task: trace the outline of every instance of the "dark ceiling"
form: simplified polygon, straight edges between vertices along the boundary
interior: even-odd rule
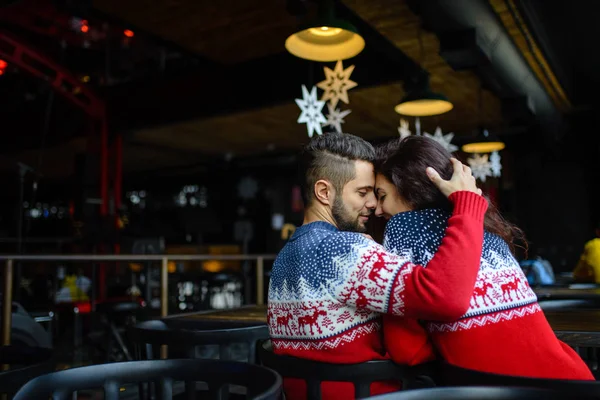
[[[315,1],[281,0],[250,1],[168,0],[95,0],[89,8],[89,2],[37,0],[23,0],[0,9],[0,28],[63,66],[87,87],[106,101],[111,135],[118,133],[124,136],[123,165],[126,174],[170,168],[179,168],[233,156],[240,157],[282,152],[297,148],[308,140],[305,126],[295,123],[300,113],[293,99],[301,96],[301,84],[312,85],[323,79],[322,65],[298,59],[286,52],[283,45],[286,37],[295,30],[302,17],[298,12],[314,13]],[[441,116],[423,119],[423,129],[432,132],[438,124],[447,132],[456,132],[458,142],[471,136],[481,123],[501,133],[521,132],[534,122],[513,110],[520,104],[509,84],[492,67],[495,60],[485,59],[482,65],[457,67],[451,62],[479,50],[471,48],[443,49],[447,32],[437,29],[428,16],[436,12],[435,1],[417,2],[406,0],[336,1],[336,13],[355,24],[367,42],[365,52],[343,64],[357,66],[351,78],[359,84],[350,93],[350,115],[346,118],[345,131],[373,140],[396,136],[399,117],[392,109],[404,93],[402,83],[423,71],[429,73],[433,90],[445,93],[455,103],[454,111]],[[39,163],[41,153],[45,164],[41,166],[46,176],[61,178],[73,175],[75,153],[85,151],[90,118],[42,80],[31,77],[11,65],[11,71],[0,78],[0,115],[7,130],[19,134],[1,137],[0,167],[19,161]],[[90,31],[83,34],[74,23],[83,19],[89,23]],[[483,4],[487,12],[495,13],[487,1],[471,0]],[[124,29],[135,31],[135,37],[128,39],[123,36]],[[565,65],[559,70],[568,75],[573,66]],[[469,28],[456,20],[452,29]],[[450,22],[449,16],[441,14],[437,17]],[[557,59],[569,59],[561,52]],[[480,113],[479,94],[483,95]]]
[[[540,0],[520,0],[518,5],[527,24],[559,79],[575,106],[585,110],[599,104],[598,95],[600,87],[600,53],[594,49],[595,40],[600,37],[600,25],[598,21],[597,2],[582,0],[571,0],[567,2]]]

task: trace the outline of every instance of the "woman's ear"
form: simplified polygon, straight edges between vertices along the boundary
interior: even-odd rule
[[[335,193],[332,186],[329,181],[323,180],[318,180],[315,184],[314,189],[314,193],[315,197],[321,204],[326,205],[333,205],[333,197]]]

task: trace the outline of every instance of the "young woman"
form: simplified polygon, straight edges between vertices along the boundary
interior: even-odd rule
[[[493,373],[544,378],[594,380],[590,371],[581,359],[569,346],[558,340],[546,319],[528,282],[513,255],[514,241],[522,232],[504,220],[491,204],[485,216],[485,233],[480,268],[468,312],[455,322],[418,321],[396,317],[385,317],[383,330],[385,344],[392,359],[400,364],[418,364],[438,357],[455,366]],[[451,155],[433,140],[418,136],[410,136],[387,143],[379,149],[376,186],[378,201],[376,215],[389,219],[384,237],[384,246],[393,252],[408,255],[413,263],[427,265],[443,241],[443,234],[450,216],[451,205],[445,197],[438,192],[424,172],[428,165],[445,177],[452,173]]]

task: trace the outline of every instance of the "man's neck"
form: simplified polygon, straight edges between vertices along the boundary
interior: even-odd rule
[[[331,224],[336,227],[338,227],[334,220],[332,215],[328,211],[321,208],[314,207],[310,207],[306,209],[304,216],[303,225],[309,224],[310,223],[320,221],[327,222]]]

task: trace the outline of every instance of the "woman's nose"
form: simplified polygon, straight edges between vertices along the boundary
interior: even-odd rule
[[[368,194],[368,198],[365,204],[365,207],[371,210],[372,210],[378,205],[378,201],[376,197],[373,193]]]

